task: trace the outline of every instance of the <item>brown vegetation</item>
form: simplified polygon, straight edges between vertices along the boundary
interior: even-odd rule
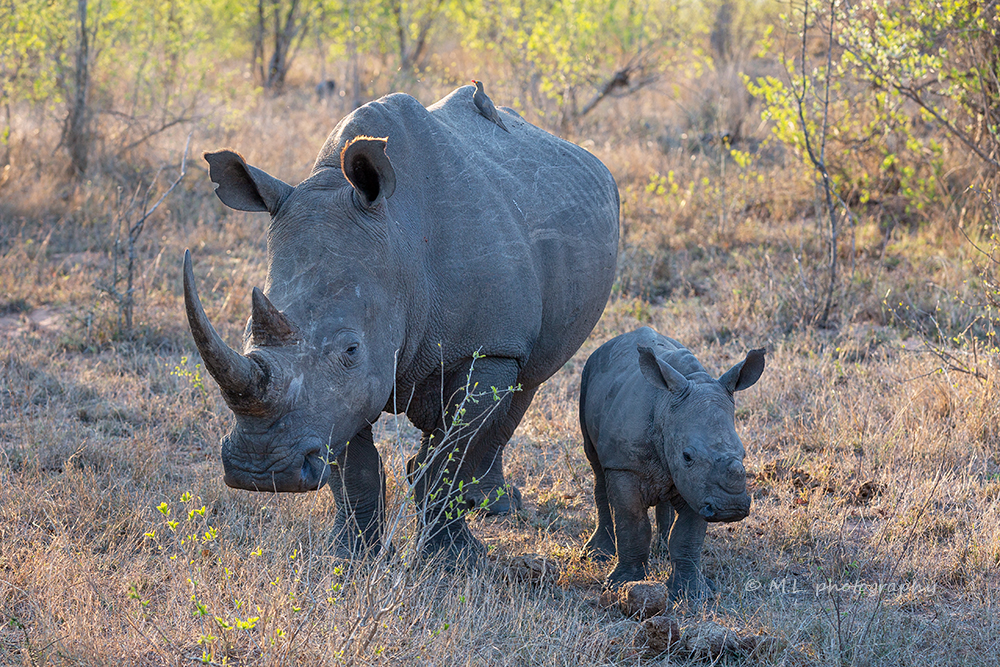
[[[0,187],[0,641],[0,663],[31,665],[321,664],[554,665],[711,664],[907,665],[998,664],[1000,585],[1000,382],[983,307],[991,263],[965,236],[987,249],[994,219],[986,202],[967,192],[914,214],[887,193],[878,204],[859,205],[841,232],[836,299],[826,328],[814,326],[828,289],[823,204],[813,173],[777,144],[758,146],[769,130],[733,80],[708,70],[667,108],[662,86],[603,101],[569,136],[604,160],[618,181],[622,199],[621,275],[603,318],[579,354],[542,388],[508,448],[507,471],[524,493],[524,510],[511,518],[473,518],[471,527],[490,548],[492,566],[473,574],[448,574],[434,566],[369,568],[335,561],[326,548],[333,517],[331,493],[273,496],[224,487],[217,444],[231,417],[214,384],[201,370],[182,315],[180,260],[185,246],[197,250],[205,307],[227,341],[236,342],[248,312],[250,289],[264,280],[266,217],[228,211],[216,200],[204,165],[191,160],[187,174],[138,237],[133,325],[123,333],[118,303],[109,297],[122,203],[165,165],[157,190],[168,188],[180,163],[189,129],[174,127],[124,155],[91,162],[86,183],[66,178],[52,127],[15,108],[20,139],[9,161],[18,168]],[[644,623],[598,603],[603,566],[584,561],[580,548],[593,528],[592,474],[581,449],[576,400],[586,355],[612,336],[646,324],[685,343],[715,373],[732,366],[749,348],[767,346],[767,369],[758,385],[738,397],[737,428],[745,444],[754,504],[749,519],[710,527],[703,566],[719,592],[711,606],[668,609],[686,639],[678,643],[669,624],[652,655],[640,636]],[[191,140],[191,154],[228,145],[289,183],[304,178],[326,134],[347,110],[344,97],[316,106],[309,60],[303,56],[287,75],[284,97],[248,96],[235,107],[206,107]],[[736,108],[748,164],[738,164],[684,112],[708,104],[706,89]],[[403,459],[418,443],[410,425],[386,416],[376,431],[395,503],[401,503]],[[470,76],[401,84],[427,105]],[[955,148],[944,157],[951,178],[971,180],[967,156]],[[753,640],[751,650],[724,652],[727,645],[726,632]],[[465,54],[455,52],[451,72],[473,73]],[[652,579],[665,580],[670,565],[660,553]],[[515,84],[489,84],[498,105]],[[723,639],[701,639],[707,628],[722,628]]]

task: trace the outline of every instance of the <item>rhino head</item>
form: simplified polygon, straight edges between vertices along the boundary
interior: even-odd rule
[[[350,438],[376,420],[393,392],[393,358],[401,343],[400,303],[390,295],[393,281],[385,239],[386,201],[395,188],[395,176],[385,152],[386,140],[363,137],[346,145],[341,155],[342,169],[319,169],[295,188],[246,163],[239,154],[229,151],[205,154],[218,197],[236,210],[270,212],[268,239],[268,274],[265,292],[255,287],[241,352],[227,346],[208,319],[197,294],[189,250],[184,257],[184,290],[187,319],[198,349],[236,419],[231,431],[221,440],[226,485],[247,490],[294,492],[318,489],[329,480],[331,462],[342,454]]]
[[[686,503],[708,521],[725,522],[742,520],[749,514],[750,498],[746,490],[744,461],[745,449],[734,427],[735,392],[756,384],[764,369],[764,349],[753,350],[741,361],[716,380],[702,371],[683,374],[670,363],[671,354],[665,350],[639,346],[640,368],[645,379],[657,389],[655,419],[662,432],[662,454],[676,488]]]

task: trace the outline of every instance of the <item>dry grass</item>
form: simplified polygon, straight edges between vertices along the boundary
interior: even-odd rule
[[[596,604],[603,569],[581,559],[580,548],[593,527],[592,476],[580,445],[576,401],[586,355],[612,336],[647,324],[684,342],[716,373],[732,365],[748,347],[768,346],[768,367],[760,383],[738,397],[738,430],[746,443],[755,504],[749,519],[709,530],[704,563],[720,594],[709,608],[677,608],[682,625],[707,617],[735,630],[775,636],[781,649],[769,657],[722,657],[723,664],[898,665],[1000,664],[996,610],[1000,602],[1000,465],[996,375],[984,381],[944,371],[909,330],[893,327],[884,302],[886,292],[939,315],[946,331],[961,329],[971,316],[962,301],[977,298],[976,255],[949,220],[887,232],[876,215],[864,217],[840,248],[845,271],[833,330],[810,326],[825,285],[815,191],[790,156],[761,153],[749,168],[727,163],[724,181],[717,148],[661,141],[680,120],[662,115],[662,99],[654,93],[613,102],[574,137],[608,163],[622,190],[624,232],[620,278],[604,317],[580,352],[543,387],[508,449],[507,471],[524,492],[525,510],[513,518],[473,518],[473,529],[491,549],[494,564],[475,574],[447,574],[436,567],[348,566],[328,554],[333,505],[329,491],[301,496],[253,495],[223,486],[217,444],[231,418],[212,381],[198,382],[195,354],[181,314],[179,262],[184,247],[194,248],[207,310],[229,340],[236,340],[247,312],[250,288],[263,283],[265,219],[222,209],[199,163],[143,236],[137,330],[129,340],[117,335],[117,311],[95,286],[108,280],[118,187],[148,179],[160,162],[180,161],[181,134],[75,189],[52,177],[54,166],[23,167],[5,187],[0,212],[0,513],[0,663],[190,665],[210,653],[215,664],[418,664],[451,665],[676,664],[685,656],[647,657],[633,642],[639,623]],[[343,108],[316,108],[305,87],[280,100],[249,99],[238,113],[223,109],[194,135],[192,153],[226,144],[240,149],[249,161],[292,183],[306,176],[319,146]],[[377,433],[396,503],[402,502],[401,456],[417,444],[413,429],[386,417]],[[505,559],[525,552],[549,556],[563,567],[559,580],[532,585],[508,580]],[[427,103],[449,86],[441,82],[414,90]],[[404,554],[413,526],[403,525],[397,545]],[[666,578],[670,564],[658,556],[655,578]],[[648,185],[671,174],[662,193]],[[15,162],[31,166],[26,144]]]

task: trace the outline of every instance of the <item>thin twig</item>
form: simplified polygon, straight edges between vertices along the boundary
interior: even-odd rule
[[[176,125],[195,121],[199,119],[198,115],[190,117],[180,117],[165,123],[159,127],[148,132],[138,139],[128,144],[117,151],[115,155],[117,157],[140,145],[157,135]],[[188,140],[189,144],[191,135],[189,133]],[[187,150],[185,149],[185,157]]]
[[[908,551],[915,536],[916,528],[934,496],[943,475],[945,461],[942,457],[931,489],[926,498],[909,527],[906,538],[898,556],[891,568],[887,579],[891,579],[895,574],[904,556]],[[885,594],[886,587],[880,585],[874,608],[857,642],[859,645],[869,631],[881,607]]]

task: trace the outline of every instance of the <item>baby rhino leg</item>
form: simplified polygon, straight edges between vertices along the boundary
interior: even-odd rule
[[[606,585],[613,587],[625,582],[642,580],[646,578],[651,536],[651,528],[648,516],[649,503],[645,501],[642,492],[642,485],[637,475],[631,472],[605,469],[604,474],[613,520],[618,563],[614,570],[608,575]]]

